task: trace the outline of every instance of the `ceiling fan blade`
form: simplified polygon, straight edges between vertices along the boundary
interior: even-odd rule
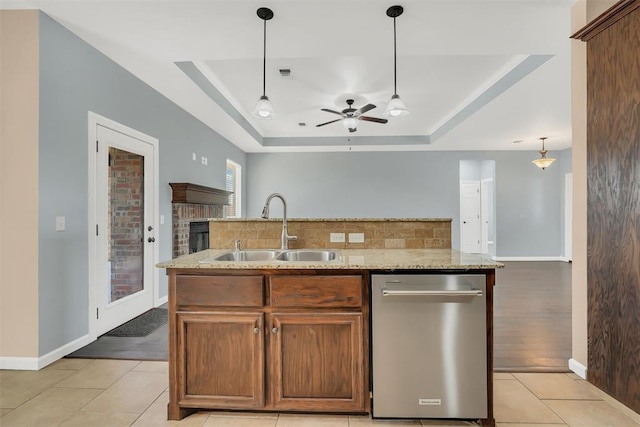
[[[376,106],[372,104],[367,104],[356,111],[356,114],[363,114],[375,108],[376,108]]]
[[[329,112],[335,114],[342,115],[342,113],[334,110],[323,108],[322,107],[321,111]]]
[[[316,125],[316,127],[319,127],[329,124],[342,120],[343,119],[337,119],[335,120],[334,120],[320,124]]]
[[[386,119],[377,118],[368,116],[359,116],[358,119],[371,122],[380,123],[384,124],[388,122],[388,120]]]

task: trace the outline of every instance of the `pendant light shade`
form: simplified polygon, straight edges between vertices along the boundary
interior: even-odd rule
[[[546,157],[547,151],[544,147],[544,141],[548,138],[546,137],[541,137],[542,143],[542,150],[539,151],[541,155],[541,158],[532,161],[535,165],[543,170],[550,166],[552,163],[556,161],[556,159],[554,158],[548,158]]]
[[[252,116],[262,119],[273,119],[277,116],[274,108],[266,94],[266,22],[273,18],[274,14],[270,9],[262,7],[257,10],[258,17],[263,20],[264,24],[263,37],[263,93],[252,112]]]
[[[253,116],[258,118],[265,119],[272,119],[276,117],[276,113],[268,97],[263,95],[261,96],[252,113]]]
[[[386,118],[399,118],[406,117],[409,113],[403,101],[402,101],[397,93],[397,69],[396,34],[396,18],[403,13],[403,7],[398,5],[387,8],[386,15],[393,18],[394,28],[394,93],[383,114]]]

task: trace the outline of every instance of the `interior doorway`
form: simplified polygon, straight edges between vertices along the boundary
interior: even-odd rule
[[[459,172],[460,204],[460,245],[461,251],[469,253],[480,253],[495,257],[496,253],[495,198],[495,160],[461,160]]]
[[[157,140],[134,130],[97,115],[90,114],[90,194],[89,225],[90,229],[89,284],[89,313],[90,335],[92,339],[128,321],[154,307],[158,294],[158,276],[155,266],[157,262],[156,220],[158,207]]]

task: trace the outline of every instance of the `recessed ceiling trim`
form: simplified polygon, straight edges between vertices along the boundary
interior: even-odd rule
[[[263,147],[293,147],[297,146],[308,147],[323,147],[327,146],[362,145],[372,146],[381,145],[393,146],[402,145],[427,145],[431,143],[430,135],[413,135],[409,136],[359,136],[337,137],[314,137],[310,138],[296,137],[271,137],[263,138]]]
[[[191,61],[173,63],[177,66],[210,98],[217,104],[257,142],[263,146],[263,138],[260,134],[254,127],[222,93],[217,89],[209,78]]]
[[[508,63],[490,79],[481,86],[468,98],[460,104],[457,108],[430,131],[431,143],[435,141],[453,129],[476,112],[488,104],[494,99],[552,58],[555,55],[518,55]]]

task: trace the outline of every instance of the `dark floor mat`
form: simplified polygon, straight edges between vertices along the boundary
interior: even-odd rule
[[[155,308],[148,311],[124,324],[106,333],[105,336],[122,337],[143,337],[148,335],[168,322],[168,310],[163,308]]]

